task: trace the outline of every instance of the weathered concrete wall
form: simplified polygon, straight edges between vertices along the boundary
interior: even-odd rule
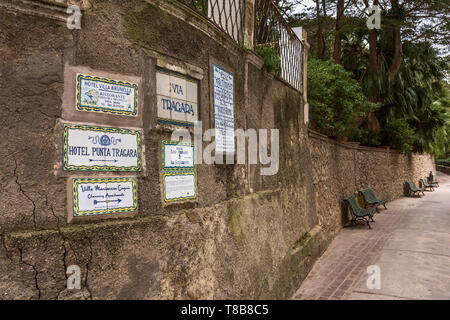
[[[47,0],[45,6],[33,6],[34,1],[6,0],[0,7],[0,156],[3,162],[0,171],[0,297],[22,299],[107,298],[135,299],[226,298],[289,298],[340,227],[339,208],[342,196],[353,192],[360,186],[373,183],[377,191],[389,183],[389,177],[400,170],[405,177],[421,163],[419,156],[406,157],[393,154],[388,158],[371,151],[367,152],[381,177],[383,161],[389,161],[390,172],[381,181],[363,161],[365,153],[309,138],[304,122],[303,97],[284,82],[265,73],[258,57],[238,46],[207,20],[171,0],[81,1],[84,9],[81,30],[69,30],[66,26],[64,8],[52,4],[66,2]],[[66,111],[70,106],[67,76],[76,67],[139,79],[142,114],[130,125],[142,127],[144,134],[145,170],[137,175],[139,210],[132,218],[67,222],[67,174],[60,169],[60,121],[79,121],[78,114]],[[213,127],[210,87],[210,61],[217,61],[235,74],[235,128],[276,128],[280,130],[280,169],[276,176],[260,176],[260,165],[200,165],[196,166],[198,194],[196,201],[164,205],[161,200],[161,141],[169,139],[173,128],[156,124],[155,66],[170,64],[199,76],[201,118],[204,130]],[[83,291],[66,291],[66,267],[74,264],[80,266]],[[122,118],[91,116],[85,121],[99,125],[122,125]],[[350,171],[362,171],[353,179]],[[327,189],[332,195],[323,202]]]
[[[338,232],[348,220],[347,212],[342,199],[364,188],[373,188],[379,198],[386,197],[393,200],[404,196],[404,181],[413,180],[419,187],[419,179],[427,177],[430,171],[435,172],[434,158],[429,155],[412,154],[403,155],[389,149],[360,147],[354,144],[340,143],[310,131],[309,136],[309,147],[311,155],[317,208],[320,224],[327,235],[332,235]]]
[[[210,22],[172,1],[84,1],[81,30],[68,30],[62,10],[52,4],[43,7],[11,0],[0,8],[0,156],[3,162],[0,172],[1,193],[0,198],[0,297],[5,298],[40,299],[73,298],[258,298],[288,298],[306,275],[313,262],[325,248],[328,240],[318,227],[306,128],[303,124],[303,97],[283,82],[265,73],[258,57],[236,45]],[[156,124],[156,99],[155,66],[169,64],[200,75],[200,112],[204,130],[213,127],[210,87],[210,61],[217,61],[235,74],[235,128],[280,128],[280,170],[276,176],[260,176],[260,165],[200,165],[196,166],[198,194],[197,201],[166,205],[161,202],[161,140],[169,140],[173,128]],[[145,170],[137,175],[139,211],[132,219],[90,220],[68,224],[67,219],[67,173],[60,171],[61,121],[81,121],[97,125],[142,126],[144,134]],[[120,117],[78,114],[71,111],[74,68],[99,71],[103,74],[120,74],[139,81],[141,115],[127,125]],[[83,292],[66,291],[66,267],[73,264],[81,266]],[[79,174],[83,176],[96,176],[89,173]]]

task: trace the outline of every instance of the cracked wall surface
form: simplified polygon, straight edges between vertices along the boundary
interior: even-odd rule
[[[436,172],[434,159],[431,155],[411,154],[400,154],[392,150],[361,147],[337,142],[312,132],[308,141],[313,163],[313,178],[316,196],[316,202],[318,206],[320,222],[326,234],[336,234],[348,220],[347,208],[343,204],[342,198],[352,195],[356,195],[357,191],[366,188],[373,188],[378,197],[394,200],[404,196],[404,181],[413,180],[418,185],[421,178],[427,177],[430,171]]]
[[[310,142],[304,122],[303,96],[283,82],[266,73],[259,58],[236,45],[213,25],[183,7],[172,5],[170,12],[161,8],[170,6],[173,0],[162,3],[153,0],[109,1],[83,1],[82,29],[70,31],[61,17],[61,8],[38,14],[27,4],[27,8],[0,7],[0,158],[3,162],[0,168],[0,299],[201,299],[290,298],[340,226],[339,222],[331,232],[325,220],[335,221],[335,211],[316,210],[317,194],[317,173],[331,179],[322,161],[337,161],[332,151],[319,151]],[[65,86],[65,72],[69,65],[142,79],[140,86],[146,170],[137,176],[139,212],[132,218],[67,222],[67,175],[60,169],[61,147],[60,120],[66,120],[62,111]],[[260,165],[197,165],[198,201],[164,205],[161,200],[161,140],[170,140],[171,128],[157,126],[155,69],[158,64],[169,64],[203,73],[200,83],[200,115],[204,130],[213,127],[209,74],[211,61],[216,61],[235,74],[235,128],[280,129],[280,167],[277,176],[260,176]],[[72,264],[81,268],[81,290],[68,290],[66,270]],[[312,236],[300,246],[295,245],[308,232]],[[345,161],[353,161],[350,154],[340,150]]]

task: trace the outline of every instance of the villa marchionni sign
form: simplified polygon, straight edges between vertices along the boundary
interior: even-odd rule
[[[137,84],[82,74],[78,73],[76,77],[76,110],[81,111],[85,111],[105,113],[129,116],[137,116],[138,110],[138,88]]]
[[[64,124],[63,129],[63,170],[115,171],[141,171],[142,167],[142,159],[141,132],[137,130],[116,128],[101,127],[85,125],[72,125]]]
[[[137,211],[137,195],[136,178],[132,177],[118,177],[114,178],[76,178],[72,179],[73,211],[73,217],[93,215],[116,213],[133,212]]]

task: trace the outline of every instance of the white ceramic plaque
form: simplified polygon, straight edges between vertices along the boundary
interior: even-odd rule
[[[163,123],[187,126],[193,126],[194,121],[198,120],[198,80],[189,77],[178,73],[163,69],[158,68],[156,72],[157,96],[158,122]]]
[[[141,133],[137,130],[79,125],[69,125],[65,124],[63,128],[63,170],[70,170],[109,171],[140,171],[142,167],[141,158]]]
[[[168,173],[163,175],[163,181],[164,201],[167,202],[175,201],[192,199],[196,198],[196,190],[195,173]]]
[[[168,141],[163,141],[163,170],[174,170],[172,169],[183,170],[194,169],[194,145],[191,143],[184,143]]]
[[[213,68],[213,99],[214,109],[215,131],[215,152],[217,153],[234,154],[235,150],[234,135],[234,78],[232,73],[215,64],[212,64]]]
[[[137,211],[137,197],[136,178],[131,177],[115,178],[76,178],[72,179],[73,209],[73,217],[105,214],[129,212],[133,212]]]
[[[76,110],[94,112],[105,113],[129,116],[137,116],[138,112],[138,85],[134,83],[81,74],[78,73],[76,77]]]

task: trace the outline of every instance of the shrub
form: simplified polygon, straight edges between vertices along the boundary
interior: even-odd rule
[[[331,137],[337,137],[360,138],[369,142],[369,133],[364,132],[363,127],[356,130],[358,120],[365,118],[368,113],[376,110],[379,106],[367,100],[360,85],[356,80],[352,78],[352,73],[345,70],[343,66],[335,64],[331,61],[325,61],[313,59],[309,59],[308,64],[308,101],[310,105],[311,114],[311,118],[314,128]],[[376,140],[372,141],[376,144]]]
[[[386,122],[383,127],[381,134],[384,141],[392,147],[397,150],[401,153],[407,153],[413,150],[414,137],[415,133],[408,123],[404,118],[396,118],[390,117]]]
[[[265,46],[261,47],[257,47],[256,49],[256,53],[263,58],[264,62],[264,68],[265,68],[267,72],[277,75],[281,75],[281,62],[279,53],[275,49],[270,47],[271,46]]]

